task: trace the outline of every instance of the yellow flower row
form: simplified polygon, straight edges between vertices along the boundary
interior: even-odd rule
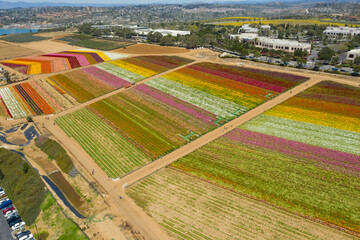
[[[356,132],[360,132],[359,123],[359,119],[340,115],[336,114],[327,113],[299,108],[281,105],[279,105],[264,113],[267,115],[299,121],[318,125],[340,129]]]
[[[122,61],[113,61],[115,62],[111,62],[111,64],[115,65],[131,72],[138,74],[147,78],[153,76],[157,74],[157,72],[141,67],[140,66],[129,63]]]
[[[96,51],[80,50],[68,50],[71,52],[80,52],[91,53],[95,53],[101,57],[104,61],[109,61],[113,59],[110,58],[104,53],[100,51]]]
[[[200,90],[209,94],[214,95],[221,98],[241,105],[251,109],[255,107],[264,102],[263,98],[257,98],[245,93],[238,91],[229,91],[229,89],[218,85],[213,84],[188,76],[182,74],[177,72],[173,72],[164,76],[164,78],[174,81],[193,88]]]

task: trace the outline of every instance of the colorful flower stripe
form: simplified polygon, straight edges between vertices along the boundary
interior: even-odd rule
[[[316,98],[294,97],[281,104],[284,106],[293,107],[300,107],[304,109],[312,110],[324,113],[329,113],[355,118],[360,118],[360,105],[356,106],[344,103],[335,102],[317,99]]]
[[[21,96],[14,86],[13,87],[9,87],[9,89],[21,107],[25,111],[26,115],[35,115],[35,113],[28,104],[23,97],[24,96]]]
[[[158,65],[156,65],[152,63],[145,61],[139,59],[135,57],[136,58],[130,58],[122,60],[124,62],[125,62],[136,65],[141,66],[145,68],[153,71],[159,73],[159,72],[163,72],[169,69],[169,68]]]
[[[42,88],[35,82],[32,82],[32,83],[42,94],[46,96],[46,98],[54,104],[60,111],[63,110],[65,110],[57,104]]]
[[[224,138],[235,142],[239,142],[239,144],[251,147],[258,147],[261,149],[267,149],[271,151],[276,151],[283,154],[307,161],[310,160],[317,162],[326,167],[330,166],[336,168],[341,171],[350,171],[360,176],[360,156],[315,146],[300,142],[289,140],[282,138],[241,129],[235,129],[224,136]]]
[[[0,104],[4,114],[10,118],[14,118],[13,117],[11,113],[7,107],[4,101],[4,100],[0,94]]]
[[[230,66],[211,63],[205,63],[200,63],[195,66],[198,66],[213,69],[225,73],[237,75],[243,77],[247,79],[260,81],[266,83],[277,86],[285,87],[287,89],[291,88],[304,81],[309,78],[300,77],[293,75],[286,75],[285,74],[285,78],[275,77],[276,73],[269,71],[262,71],[262,74],[257,73],[251,68],[238,68]],[[286,77],[292,77],[291,79],[287,79]]]
[[[225,72],[226,73],[217,70],[219,69],[216,69],[206,68],[200,65],[191,65],[193,66],[189,66],[189,68],[215,75],[240,82],[250,85],[269,90],[275,92],[280,93],[288,89],[280,85],[270,83],[262,80],[258,80],[243,76],[242,77],[243,73],[233,74]]]
[[[144,84],[138,86],[137,86],[136,85],[135,89],[139,90],[155,98],[156,99],[161,101],[171,106],[189,114],[203,121],[208,123],[214,121],[216,116],[215,115],[211,113],[206,111],[204,115],[204,110],[197,107],[193,105],[192,104],[190,108],[187,103],[170,95],[155,89],[151,87]]]
[[[80,86],[70,79],[64,75],[60,74],[59,74],[51,77],[50,78],[53,82],[60,86],[67,91],[70,95],[76,99],[81,102],[85,102],[94,98],[95,96],[89,92],[86,91]]]
[[[119,60],[118,61],[114,61],[110,63],[119,67],[142,76],[146,78],[157,74],[157,72],[144,68],[143,67],[132,64]]]
[[[117,54],[113,53],[107,53],[99,51],[85,50],[71,50],[58,53],[48,54],[38,56],[34,57],[29,57],[5,61],[1,62],[3,64],[21,72],[25,74],[33,74],[52,73],[71,69],[107,61],[120,58],[126,57],[126,55]]]
[[[248,122],[242,125],[240,129],[244,129],[261,133],[277,137],[300,142],[344,152],[357,155],[360,155],[360,140],[359,133],[340,129],[327,127],[299,121],[267,115],[268,114],[263,114]]]
[[[107,63],[99,65],[98,64],[97,68],[101,69],[111,74],[126,80],[132,83],[135,83],[146,78],[142,77],[144,76],[139,75],[124,69],[111,63]]]
[[[280,72],[271,71],[270,74],[272,77],[279,78],[290,81],[293,81],[299,83],[308,80],[308,78],[306,77]],[[262,75],[269,75],[269,71],[258,69],[251,68],[251,72],[256,73],[258,73]],[[250,70],[247,68],[241,68],[242,70],[246,71]]]
[[[184,68],[177,71],[185,75],[192,77],[220,86],[228,88],[231,91],[237,90],[238,91],[246,93],[258,98],[262,98],[267,99],[265,96],[270,93],[273,95],[277,95],[277,93],[270,91],[266,89],[246,84],[239,82],[233,81],[229,81],[229,79],[222,77],[198,71],[189,67],[188,68]]]
[[[21,84],[21,85],[28,94],[34,101],[37,105],[41,109],[43,113],[48,114],[53,114],[54,112],[54,111],[51,107],[33,88],[29,83],[23,83],[25,84]]]
[[[90,74],[96,78],[110,85],[115,89],[118,88],[123,87],[130,84],[132,82],[127,81],[112,74],[96,67],[88,67],[81,70],[83,71],[89,74]]]
[[[26,117],[26,113],[14,96],[11,92],[8,87],[3,87],[5,88],[0,88],[0,95],[2,98],[11,115],[11,117],[15,118],[19,118]]]
[[[24,65],[13,63],[8,63],[2,62],[2,64],[11,68],[15,69],[15,70],[20,72],[24,74],[27,74],[28,69],[28,65]]]
[[[193,88],[184,85],[161,77],[150,81],[145,84],[148,85],[189,103],[224,118],[233,118],[234,116],[232,112],[239,110],[243,113],[249,110],[247,108],[237,104],[215,96]]]
[[[167,68],[173,68],[187,64],[191,62],[192,62],[192,60],[176,56],[170,56],[172,57],[166,56],[140,56],[136,58],[158,65],[163,66]]]
[[[198,90],[208,93],[218,97],[235,103],[245,107],[249,109],[253,108],[266,101],[264,98],[258,98],[248,94],[242,92],[234,91],[230,91],[226,88],[203,81],[199,80],[199,79],[184,75],[177,71],[165,75],[163,77],[168,79]]]
[[[54,53],[56,54],[48,54],[44,56],[51,56],[56,58],[57,57],[61,59],[62,58],[68,59],[70,56],[70,58],[74,58],[75,57],[78,62],[80,66],[85,66],[90,65],[90,64],[86,58],[86,57],[82,55],[66,54],[58,53]]]
[[[30,96],[21,85],[15,85],[14,87],[17,91],[18,93],[24,100],[32,110],[32,111],[36,113],[34,114],[41,115],[43,112],[33,99]]]
[[[301,106],[297,107],[291,107],[284,105],[279,105],[264,114],[272,116],[294,120],[328,127],[341,129],[349,131],[360,132],[359,123],[359,118],[353,117],[349,117],[342,115],[334,114],[330,112],[322,112],[314,110],[306,109],[302,108]]]

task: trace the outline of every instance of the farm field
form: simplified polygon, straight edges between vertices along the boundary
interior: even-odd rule
[[[11,60],[2,61],[1,64],[12,68],[24,74],[32,75],[54,73],[94,64],[108,61],[120,58],[126,57],[126,55],[98,51],[86,49],[79,49],[77,50],[73,50],[63,51],[58,53],[46,54],[38,56],[19,58]]]
[[[298,239],[355,239],[355,238],[323,225],[317,224],[303,218],[248,198],[205,181],[192,177],[172,168],[166,168],[127,188],[126,192],[140,206],[175,239],[230,239]]]
[[[190,52],[190,50],[183,48],[175,47],[163,46],[148,44],[140,43],[136,43],[136,44],[129,46],[125,48],[119,49],[112,51],[113,52],[127,54],[145,54],[143,53],[150,54],[161,54],[159,55],[166,54],[178,54]]]
[[[89,134],[82,130],[69,123],[82,111],[78,111],[56,119],[57,124],[64,129],[69,137],[78,135],[77,141],[108,174],[113,177],[119,177],[138,167],[142,164],[159,158],[187,143],[216,128],[227,120],[235,117],[264,102],[277,94],[291,88],[306,79],[291,75],[276,76],[272,73],[266,72],[260,73],[245,69],[238,69],[215,64],[204,63],[192,65],[124,91],[106,99],[94,103],[87,107],[90,113],[106,124],[110,126],[114,134],[119,134],[144,155],[138,155],[139,164],[124,170],[117,170],[117,172],[110,172],[106,164],[96,160],[104,157],[90,151],[92,145],[101,145],[102,138],[90,138],[88,143],[81,140]],[[114,161],[114,168],[118,168],[120,163],[116,157],[109,154],[109,166]],[[113,143],[104,145],[105,153],[113,151],[115,139]],[[89,127],[88,118],[82,118],[78,123]],[[120,155],[126,155],[125,150],[118,149]],[[202,67],[201,71],[193,69]],[[125,157],[124,162],[130,162]]]
[[[47,83],[43,80],[39,80],[37,81],[32,81],[15,85],[10,87],[6,87],[0,88],[0,116],[7,118],[23,118],[30,116],[48,114],[53,114],[68,108],[76,104],[76,101],[66,94],[61,94],[54,90],[52,86]]]
[[[319,220],[356,233],[360,234],[359,206],[357,200],[360,196],[359,172],[360,158],[359,150],[360,142],[359,128],[354,127],[360,123],[359,112],[359,89],[331,82],[322,82],[290,99],[196,151],[175,162],[171,166],[183,172],[250,197],[263,201],[296,214]]]
[[[155,56],[156,57],[145,56],[139,57],[129,58],[122,60],[117,60],[112,62],[86,68],[52,76],[47,78],[47,81],[57,89],[61,93],[67,92],[68,93],[80,102],[85,102],[99,96],[103,95],[119,88],[127,86],[147,78],[168,70],[182,65],[191,62],[191,60],[177,57]]]
[[[42,53],[42,52],[36,50],[28,49],[30,48],[21,47],[7,43],[3,42],[0,42],[0,60],[2,60],[16,58],[34,55],[38,55]],[[0,39],[1,41],[1,37]]]

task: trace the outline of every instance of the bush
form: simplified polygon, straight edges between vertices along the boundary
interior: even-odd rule
[[[35,142],[36,146],[38,147],[50,157],[50,158],[55,159],[57,164],[64,173],[67,173],[72,170],[74,166],[72,160],[61,145],[55,141],[51,139],[43,138],[37,138]]]
[[[40,207],[48,192],[45,188],[45,186],[38,173],[25,162],[19,155],[6,149],[0,148],[0,167],[4,174],[4,179],[0,181],[2,186],[14,204],[23,220],[25,221],[27,225],[32,225],[40,212]],[[25,175],[23,171],[25,163],[28,165]]]

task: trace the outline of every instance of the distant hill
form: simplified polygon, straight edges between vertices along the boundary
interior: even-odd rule
[[[84,0],[84,3],[76,3],[78,4],[59,2],[27,2],[23,1],[15,2],[0,1],[0,9],[24,8],[37,7],[65,6],[85,6],[104,7],[119,6],[134,5],[134,3],[131,3],[131,0],[127,0],[123,1],[125,3],[113,4],[96,4],[86,3],[86,0]],[[284,0],[280,1],[268,0],[241,0],[235,1],[229,0],[231,1],[221,0],[176,0],[170,3],[171,4],[217,4],[215,3],[224,4],[257,4],[262,3],[266,4],[271,2],[282,3],[280,2],[287,3],[305,3],[328,2],[348,2],[351,0],[290,0]],[[168,0],[153,0],[154,1],[147,4],[169,4]],[[137,4],[144,4],[141,0]]]

